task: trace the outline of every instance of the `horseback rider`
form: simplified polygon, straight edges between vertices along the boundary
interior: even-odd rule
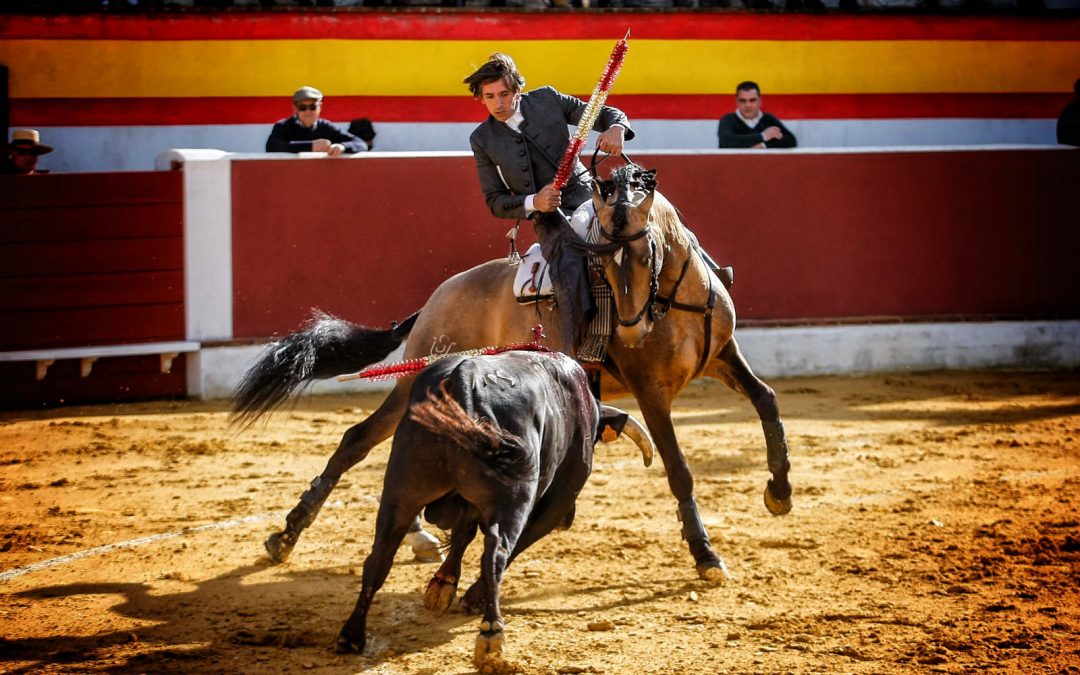
[[[567,219],[579,206],[590,201],[591,190],[583,164],[578,160],[568,184],[560,192],[552,184],[559,164],[570,142],[569,125],[577,125],[586,108],[586,103],[577,98],[563,94],[548,86],[524,93],[525,79],[510,56],[497,52],[464,81],[472,95],[484,104],[490,116],[471,133],[470,140],[482,191],[491,212],[498,218],[532,218],[537,237],[548,265],[562,324],[564,352],[575,354],[589,319],[595,311],[585,259],[565,247],[565,237],[576,237]],[[635,135],[625,114],[614,107],[604,105],[593,128],[599,132],[596,147],[605,153],[621,154],[624,142]]]

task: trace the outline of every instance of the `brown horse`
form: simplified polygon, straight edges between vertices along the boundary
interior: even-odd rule
[[[580,245],[594,255],[612,289],[618,320],[603,368],[634,395],[663,461],[686,540],[701,578],[722,579],[728,575],[723,562],[712,547],[695,502],[693,476],[677,440],[671,417],[672,402],[681,390],[706,370],[749,399],[759,415],[765,436],[770,479],[765,488],[765,503],[771,514],[782,515],[791,509],[788,451],[775,392],[752,373],[734,338],[735,314],[732,300],[707,263],[694,235],[684,226],[674,206],[656,190],[655,173],[630,163],[614,171],[608,181],[594,181],[593,200],[603,242]],[[512,292],[514,269],[497,259],[453,276],[438,287],[418,314],[389,330],[372,330],[327,317],[269,347],[239,385],[233,411],[241,422],[250,421],[276,407],[308,381],[357,370],[385,358],[407,335],[406,358],[530,341],[538,309],[518,303]],[[392,435],[405,410],[413,377],[402,378],[373,415],[348,430],[320,476],[316,477],[288,517],[285,530],[271,536],[265,543],[273,561],[287,558],[303,529],[310,525],[341,475],[364,458],[374,446]],[[560,345],[559,320],[544,320],[550,345]]]

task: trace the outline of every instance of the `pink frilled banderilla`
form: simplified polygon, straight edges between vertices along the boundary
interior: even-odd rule
[[[561,161],[554,180],[554,188],[561,190],[568,182],[576,160],[584,148],[585,140],[596,121],[614,82],[618,75],[629,47],[628,42],[629,30],[625,37],[616,43],[604,71],[587,104],[586,108],[581,117],[575,133]]]

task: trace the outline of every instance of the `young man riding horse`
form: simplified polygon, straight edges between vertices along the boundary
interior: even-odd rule
[[[567,215],[590,200],[591,192],[583,166],[578,160],[568,185],[562,190],[555,190],[552,184],[560,161],[570,142],[569,126],[578,123],[587,105],[579,99],[565,95],[549,86],[523,93],[525,79],[509,56],[496,52],[478,69],[464,80],[473,96],[484,104],[490,115],[471,133],[470,140],[482,191],[493,215],[500,218],[533,218],[536,234],[548,264],[562,323],[565,351],[573,355],[580,343],[587,320],[594,309],[585,260],[564,247],[565,237],[576,237],[560,209]],[[621,154],[624,141],[635,137],[625,114],[616,108],[603,106],[594,128],[600,132],[596,145],[599,150],[611,154]]]

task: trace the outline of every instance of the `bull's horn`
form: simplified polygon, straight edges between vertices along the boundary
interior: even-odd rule
[[[632,415],[628,417],[626,425],[623,430],[624,434],[634,441],[641,451],[643,459],[644,466],[648,467],[652,464],[655,446],[653,441],[647,429],[637,420]]]

